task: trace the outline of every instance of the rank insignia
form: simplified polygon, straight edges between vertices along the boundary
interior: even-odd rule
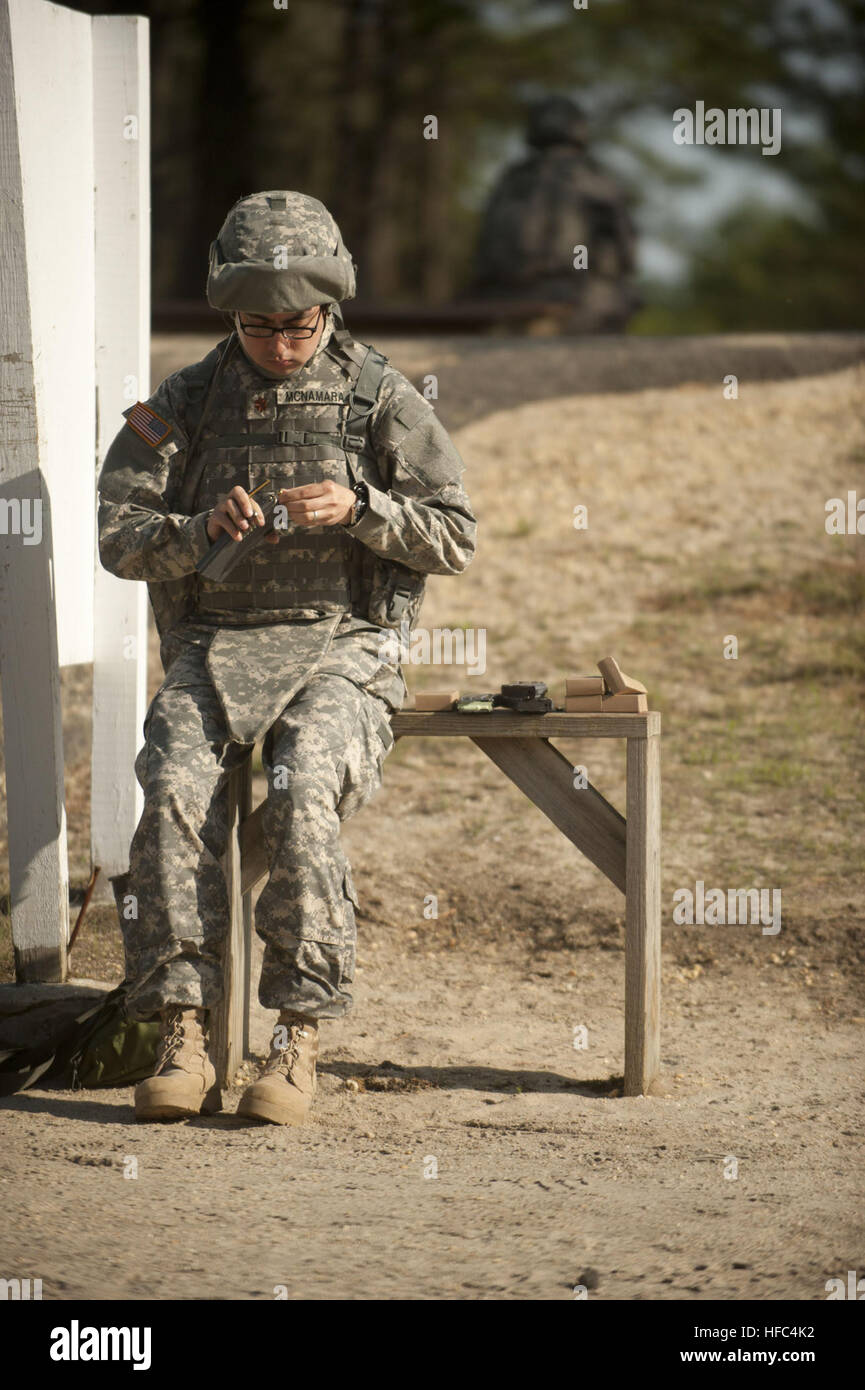
[[[173,426],[165,421],[148,406],[139,400],[126,416],[126,422],[134,431],[152,447],[156,448],[171,433]]]
[[[274,394],[272,390],[258,390],[249,393],[247,399],[247,420],[275,418],[276,407]]]

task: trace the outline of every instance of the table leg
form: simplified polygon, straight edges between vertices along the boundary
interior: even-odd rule
[[[643,738],[627,739],[625,1035],[624,1094],[631,1095],[646,1094],[658,1075],[660,1062],[660,735],[650,734]]]
[[[251,933],[251,895],[242,893],[240,827],[251,803],[251,756],[230,773],[227,792],[228,841],[223,863],[229,900],[229,920],[223,955],[223,996],[219,1005],[211,1012],[211,1049],[220,1087],[229,1086],[238,1067],[248,1052]]]
[[[251,753],[241,768],[241,785],[238,804],[238,838],[240,846],[240,890],[242,902],[242,936],[243,968],[242,972],[243,1010],[241,1041],[241,1062],[249,1057],[251,996],[253,913],[251,889],[244,891],[243,880],[243,842],[240,833],[244,824],[251,814],[252,806],[253,761]]]

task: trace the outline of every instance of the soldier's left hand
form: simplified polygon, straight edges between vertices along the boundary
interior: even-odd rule
[[[331,480],[318,483],[308,484],[293,488],[281,489],[278,496],[279,503],[286,506],[290,520],[295,524],[313,526],[339,525],[348,520],[356,499],[354,491]]]

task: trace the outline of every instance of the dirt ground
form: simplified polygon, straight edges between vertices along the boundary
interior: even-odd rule
[[[503,679],[546,679],[558,701],[564,675],[589,673],[608,652],[645,683],[662,718],[662,1072],[667,1095],[623,1098],[623,898],[467,740],[401,740],[386,763],[384,788],[343,830],[361,901],[354,1013],[323,1027],[319,1093],[309,1126],[291,1131],[237,1120],[235,1087],[222,1114],[177,1125],[135,1125],[129,1091],[34,1090],[0,1101],[0,1181],[4,1185],[0,1275],[42,1278],[45,1299],[271,1299],[280,1285],[292,1299],[570,1299],[581,1282],[594,1300],[823,1300],[827,1279],[865,1270],[863,1071],[865,956],[862,843],[865,538],[825,534],[825,500],[865,489],[863,336],[652,341],[380,340],[378,344],[419,387],[430,372],[439,379],[438,411],[467,463],[466,483],[479,518],[479,553],[465,576],[430,580],[423,626],[485,628],[486,672],[407,666],[410,688],[496,689]],[[70,862],[78,898],[88,875],[90,668],[73,666],[63,672]],[[673,893],[698,881],[725,889],[758,886],[782,891],[782,927],[675,925]],[[117,982],[123,957],[112,909],[92,906],[72,958],[73,974]],[[624,749],[608,740],[558,743],[615,805],[624,810]],[[206,339],[156,340],[153,381],[208,350]],[[274,1017],[255,1006],[252,1047],[261,1056]],[[739,376],[739,399],[724,399],[723,376]],[[588,529],[573,529],[574,505],[588,506]],[[438,918],[422,915],[428,893],[438,895]],[[149,692],[162,678],[153,643]],[[575,1026],[588,1028],[588,1047],[574,1050]],[[12,979],[7,926],[0,966]],[[738,638],[738,660],[722,656],[729,636]]]

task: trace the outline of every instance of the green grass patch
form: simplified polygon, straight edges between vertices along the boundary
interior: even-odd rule
[[[615,638],[614,648],[625,669],[649,685],[650,707],[662,712],[663,817],[665,845],[676,845],[679,860],[683,841],[701,845],[693,876],[723,885],[781,876],[786,901],[805,903],[813,921],[830,909],[831,894],[857,892],[863,878],[861,844],[865,834],[865,769],[861,755],[863,722],[861,699],[865,678],[865,566],[856,554],[795,567],[787,554],[756,556],[756,547],[745,548],[756,560],[747,574],[724,556],[703,555],[669,587],[645,599],[638,621]],[[738,636],[738,660],[724,660],[723,637],[729,632]]]
[[[851,559],[830,560],[789,575],[776,572],[764,560],[758,559],[746,574],[724,561],[703,573],[693,573],[687,587],[667,590],[655,596],[654,605],[658,610],[695,610],[717,605],[723,601],[738,601],[762,597],[783,611],[831,617],[844,614],[861,612],[865,604],[865,563],[854,555]]]
[[[730,769],[724,780],[725,786],[732,788],[737,787],[746,789],[760,784],[764,785],[784,787],[807,784],[809,780],[808,773],[801,762],[791,759],[780,759],[763,758],[756,761]]]

